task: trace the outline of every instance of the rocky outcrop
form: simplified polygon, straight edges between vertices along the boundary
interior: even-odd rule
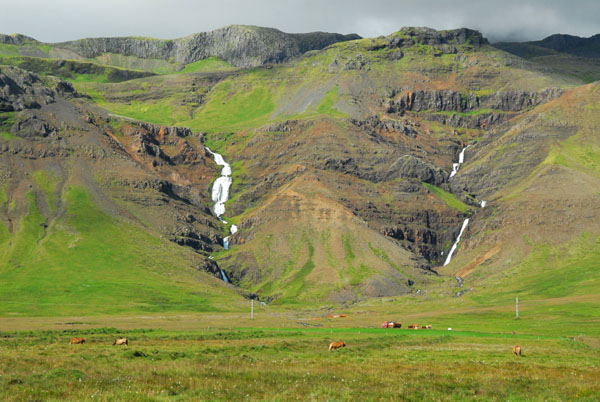
[[[37,76],[33,74],[15,67],[5,66],[0,66],[0,112],[13,111],[20,111],[26,109],[32,109],[41,107],[41,105],[49,104],[54,102],[55,92],[44,85]]]
[[[43,83],[37,75],[19,68],[10,66],[0,66],[0,112],[7,112],[20,111],[28,109],[38,109],[42,106],[51,104],[55,102],[57,97],[70,98],[80,96],[70,83],[58,79],[54,79],[55,87],[52,88]],[[52,82],[52,78],[47,80]]]
[[[152,158],[151,162],[152,166],[157,166],[165,163],[171,165],[193,164],[201,162],[205,163],[206,153],[200,154],[186,142],[185,138],[194,135],[189,128],[170,126],[159,126],[144,122],[140,122],[135,126],[128,126],[123,128],[124,134],[129,138],[128,145],[128,149],[133,153],[142,156],[148,156]],[[170,152],[165,152],[162,148],[168,148]]]
[[[379,180],[392,180],[398,178],[413,178],[419,181],[435,185],[443,184],[447,178],[447,173],[422,160],[419,158],[412,155],[404,155],[391,164],[387,171],[379,175]]]
[[[200,271],[208,272],[209,273],[216,277],[216,278],[221,279],[221,271],[216,261],[215,261],[211,259],[207,258],[203,260],[200,263],[197,268]]]
[[[396,99],[391,99],[387,104],[387,112],[392,113],[407,111],[433,111],[437,112],[444,111],[460,112],[464,113],[482,109],[491,109],[516,112],[545,103],[562,95],[563,91],[558,88],[548,88],[538,92],[525,91],[519,90],[501,91],[479,95],[473,92],[466,94],[452,90],[422,90],[402,92]]]
[[[87,58],[97,57],[105,53],[114,53],[148,59],[173,60],[178,63],[186,64],[211,57],[218,57],[238,67],[253,67],[268,64],[285,62],[307,51],[320,49],[337,42],[359,39],[358,34],[344,35],[332,33],[317,32],[305,34],[288,34],[275,29],[252,26],[232,25],[212,31],[194,34],[186,37],[173,40],[161,40],[146,38],[123,37],[109,38],[93,38],[55,44],[55,47],[67,49]]]
[[[464,28],[449,30],[438,31],[427,27],[403,27],[399,33],[404,36],[409,38],[416,43],[432,46],[447,45],[457,45],[470,44],[475,46],[479,46],[488,43],[487,39],[484,38],[481,33],[475,30]],[[409,41],[403,41],[404,44]]]
[[[49,136],[52,133],[56,133],[56,129],[50,126],[47,122],[42,120],[35,116],[28,116],[23,119],[18,121],[12,126],[11,131],[14,134],[24,138],[45,137]]]
[[[452,30],[440,31],[424,27],[403,27],[400,31],[389,36],[381,40],[373,40],[373,42],[367,49],[373,51],[384,49],[400,49],[412,47],[418,44],[421,45],[431,46],[431,55],[438,56],[444,54],[456,54],[458,50],[457,46],[464,45],[479,47],[489,42],[477,31],[465,28]],[[403,57],[403,53],[399,50],[396,52],[387,53],[386,58],[396,60]]]
[[[393,91],[390,98],[382,101],[384,109],[387,113],[396,113],[401,115],[407,111],[418,112],[420,116],[426,119],[457,127],[478,128],[485,129],[514,117],[516,113],[545,103],[562,95],[563,91],[558,88],[548,88],[538,92],[515,90],[494,92],[487,94],[467,93],[467,94],[452,90],[441,90]]]
[[[382,131],[389,132],[398,132],[411,137],[415,137],[417,132],[413,126],[405,118],[403,121],[386,118],[382,119],[377,115],[374,115],[362,120],[354,119],[349,119],[350,123],[356,126],[372,132]]]
[[[182,226],[173,229],[169,236],[170,240],[182,246],[190,247],[196,250],[202,250],[200,251],[210,252],[214,251],[212,244],[221,244],[223,239],[213,234],[209,236],[200,232],[190,225]]]

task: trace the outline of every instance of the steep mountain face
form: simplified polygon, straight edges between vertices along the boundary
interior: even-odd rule
[[[26,151],[14,151],[8,137],[28,138],[27,148],[47,154],[59,144],[94,144],[71,163],[71,151],[58,154],[62,182],[79,176],[95,201],[112,219],[125,220],[140,230],[160,236],[171,246],[193,255],[194,266],[219,278],[222,269],[234,284],[267,301],[282,303],[354,302],[365,298],[430,293],[454,297],[455,275],[467,281],[460,293],[480,287],[502,298],[498,279],[518,274],[533,284],[538,249],[563,247],[594,261],[597,245],[597,165],[598,84],[581,86],[584,80],[543,67],[492,47],[478,32],[466,29],[437,31],[426,28],[406,28],[386,37],[339,42],[327,45],[328,37],[314,34],[292,36],[273,30],[230,27],[212,33],[189,37],[179,44],[116,38],[114,44],[145,58],[182,50],[181,57],[208,57],[202,49],[229,49],[233,58],[249,65],[284,62],[314,47],[327,46],[285,64],[248,70],[230,69],[150,76],[111,84],[94,78],[73,80],[76,91],[61,82],[62,92],[31,76],[27,82],[5,72],[3,99],[4,110],[21,110],[2,119],[6,130],[5,165],[18,166],[12,159]],[[211,184],[219,170],[205,146],[221,154],[231,166],[233,183],[223,223],[212,213]],[[110,51],[103,43],[81,41],[71,47],[92,57]],[[558,257],[554,261],[560,272],[574,272],[573,287],[583,281],[581,272]],[[462,238],[448,266],[443,265],[462,227]],[[84,123],[67,123],[69,136],[60,134],[61,121],[70,122],[76,114]],[[232,223],[239,229],[229,239],[229,251],[221,247]],[[262,52],[264,43],[279,43],[279,53]],[[37,171],[20,167],[11,174],[24,177]],[[5,209],[13,221],[25,212]],[[584,208],[585,213],[562,213],[570,207]],[[10,181],[8,199],[17,199]],[[510,280],[503,284],[512,289],[520,285]],[[37,183],[39,197],[47,197]],[[586,188],[574,196],[578,185]],[[563,292],[538,289],[534,292]]]
[[[453,266],[440,271],[455,274],[474,284],[473,289],[482,295],[480,300],[507,301],[515,294],[533,298],[546,297],[564,297],[594,293],[600,278],[598,271],[592,268],[600,259],[600,250],[598,246],[599,222],[600,167],[599,160],[600,140],[597,129],[600,119],[600,86],[596,83],[567,91],[564,95],[515,119],[512,124],[500,126],[498,130],[469,149],[469,159],[452,184],[453,190],[479,193],[489,202],[479,217],[466,231],[460,254],[456,256]]]
[[[183,65],[212,57],[217,57],[239,67],[253,67],[273,63],[283,63],[308,51],[321,49],[331,44],[361,38],[356,34],[347,35],[319,32],[304,34],[288,34],[275,29],[250,26],[234,25],[208,32],[204,32],[173,40],[161,40],[141,38],[95,38],[52,44],[59,51],[65,49],[85,58],[94,58],[106,53],[111,53],[147,59],[173,60]]]
[[[29,286],[28,281],[14,282],[19,277],[37,272],[37,296],[58,307],[65,294],[82,292],[81,283],[96,283],[85,299],[102,299],[106,290],[106,303],[96,311],[110,312],[110,303],[121,297],[120,270],[127,283],[127,292],[139,292],[118,310],[128,311],[154,305],[153,299],[176,304],[184,300],[200,309],[210,309],[215,295],[232,294],[230,289],[218,290],[221,274],[215,262],[206,257],[223,242],[220,225],[211,213],[208,189],[217,169],[202,144],[203,138],[184,128],[159,126],[116,119],[92,107],[67,82],[49,79],[44,83],[34,74],[12,67],[0,66],[0,253],[3,257],[0,264],[1,298],[23,300],[27,292],[18,293],[15,289]]]

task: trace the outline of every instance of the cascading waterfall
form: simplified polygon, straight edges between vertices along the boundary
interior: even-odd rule
[[[461,237],[469,222],[469,221],[468,217],[463,223],[462,227],[459,234],[450,251],[445,261],[444,266],[448,265],[450,262],[453,254],[457,247]]]
[[[450,262],[453,254],[457,247],[461,237],[469,222],[468,218],[464,221],[458,236],[451,248],[451,249],[445,261],[444,266],[448,265]],[[458,163],[453,163],[453,169],[450,175],[451,179],[458,171],[460,165],[464,163],[466,149],[472,145],[470,144],[463,148],[459,155]],[[481,199],[480,204],[481,208],[484,208],[487,202]],[[461,286],[462,288],[462,279],[460,279]],[[459,279],[457,276],[457,280]]]
[[[457,173],[459,168],[460,168],[460,165],[464,163],[465,152],[467,148],[468,148],[472,145],[467,145],[467,146],[463,148],[459,155],[459,158],[458,163],[453,163],[453,169],[450,175],[450,179],[451,178]]]
[[[225,212],[225,204],[229,197],[229,190],[232,183],[232,179],[231,177],[232,171],[231,167],[220,154],[212,152],[208,147],[204,147],[213,157],[216,164],[223,167],[221,173],[221,177],[216,179],[212,189],[212,199],[215,204],[213,209],[217,218],[219,218],[222,223],[227,224],[227,223],[222,217]],[[228,236],[223,239],[223,246],[227,251],[229,248],[229,240],[230,236]],[[238,230],[237,225],[231,225],[230,230],[231,235],[235,234]],[[220,270],[224,282],[230,282],[223,270]]]
[[[220,269],[221,275],[224,282],[229,283],[229,281],[225,273],[222,269]]]

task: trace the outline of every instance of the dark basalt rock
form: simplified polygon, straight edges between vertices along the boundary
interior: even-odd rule
[[[467,44],[478,46],[488,43],[487,39],[484,38],[480,32],[465,28],[451,30],[439,31],[425,27],[403,27],[400,31],[401,34],[408,36],[416,43],[433,46],[439,45],[452,44],[456,45]],[[407,43],[406,39],[403,43]]]
[[[197,267],[198,270],[207,272],[211,274],[217,278],[221,279],[221,276],[220,269],[216,261],[212,260],[213,259],[205,258]]]
[[[494,112],[490,113],[481,113],[471,116],[465,116],[458,114],[449,114],[423,113],[422,116],[425,120],[436,121],[449,126],[471,128],[486,129],[492,126],[506,121],[515,116],[516,113],[498,113]]]
[[[19,111],[27,109],[36,109],[44,105],[52,103],[55,101],[56,92],[45,86],[37,76],[33,74],[15,67],[7,66],[0,66],[0,112],[5,111]]]
[[[47,122],[41,120],[35,116],[29,116],[23,120],[17,121],[11,129],[12,133],[18,136],[26,138],[42,137],[46,137],[57,130],[53,127],[49,126]]]
[[[515,90],[494,92],[490,94],[480,95],[473,93],[466,94],[452,90],[419,90],[415,91],[391,90],[389,99],[381,101],[387,113],[396,113],[401,115],[408,111],[419,112],[420,116],[428,120],[438,121],[452,126],[474,128],[486,128],[504,121],[513,117],[515,113],[543,104],[562,95],[563,91],[558,88],[547,88],[538,92]],[[469,115],[447,114],[442,114],[439,112],[450,112],[463,113],[476,112],[482,109],[489,109],[494,110]]]
[[[398,178],[414,178],[422,182],[438,185],[444,183],[448,174],[417,157],[410,155],[404,155],[396,160],[380,178],[382,180],[392,180]]]
[[[385,118],[382,120],[378,115],[374,115],[362,120],[352,119],[348,121],[355,126],[371,131],[376,130],[383,130],[389,132],[398,132],[411,137],[415,137],[417,132],[406,119],[403,121]]]
[[[508,91],[500,91],[485,95],[478,95],[474,93],[465,94],[452,90],[430,90],[406,91],[396,99],[391,99],[388,103],[388,113],[396,113],[406,111],[441,111],[470,112],[482,108],[506,111],[519,111],[545,103],[562,95],[563,91],[558,88],[548,88],[538,92],[514,90]]]

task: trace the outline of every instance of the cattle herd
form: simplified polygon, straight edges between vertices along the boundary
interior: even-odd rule
[[[342,341],[337,341],[335,342],[331,342],[328,349],[330,351],[346,347],[346,343]],[[128,340],[125,336],[121,338],[118,338],[113,342],[113,346],[118,345],[128,345]],[[70,340],[70,344],[85,344],[85,339],[80,337],[75,337]],[[516,345],[513,349],[513,354],[517,356],[522,356],[522,350],[521,346]],[[387,328],[400,328],[401,325],[397,322],[395,326],[393,322],[391,326],[381,326]],[[408,327],[410,329],[419,329],[418,324],[413,324]],[[433,327],[431,325],[427,325],[422,327],[422,329],[430,329]]]
[[[402,327],[401,323],[393,321],[385,321],[381,326],[381,328],[400,328]],[[329,351],[335,350],[341,348],[346,347],[346,343],[342,341],[338,341],[336,342],[332,342],[329,346]],[[432,325],[427,325],[419,326],[419,324],[412,324],[408,326],[408,329],[416,329],[414,330],[423,329],[432,329]],[[520,357],[523,356],[521,347],[517,345],[513,349],[513,354]],[[452,328],[447,328],[450,330]],[[513,335],[515,334],[513,330]]]
[[[121,338],[119,338],[114,341],[112,345],[128,345],[128,339],[125,337]],[[84,338],[77,337],[70,339],[70,344],[83,344],[86,342]]]

